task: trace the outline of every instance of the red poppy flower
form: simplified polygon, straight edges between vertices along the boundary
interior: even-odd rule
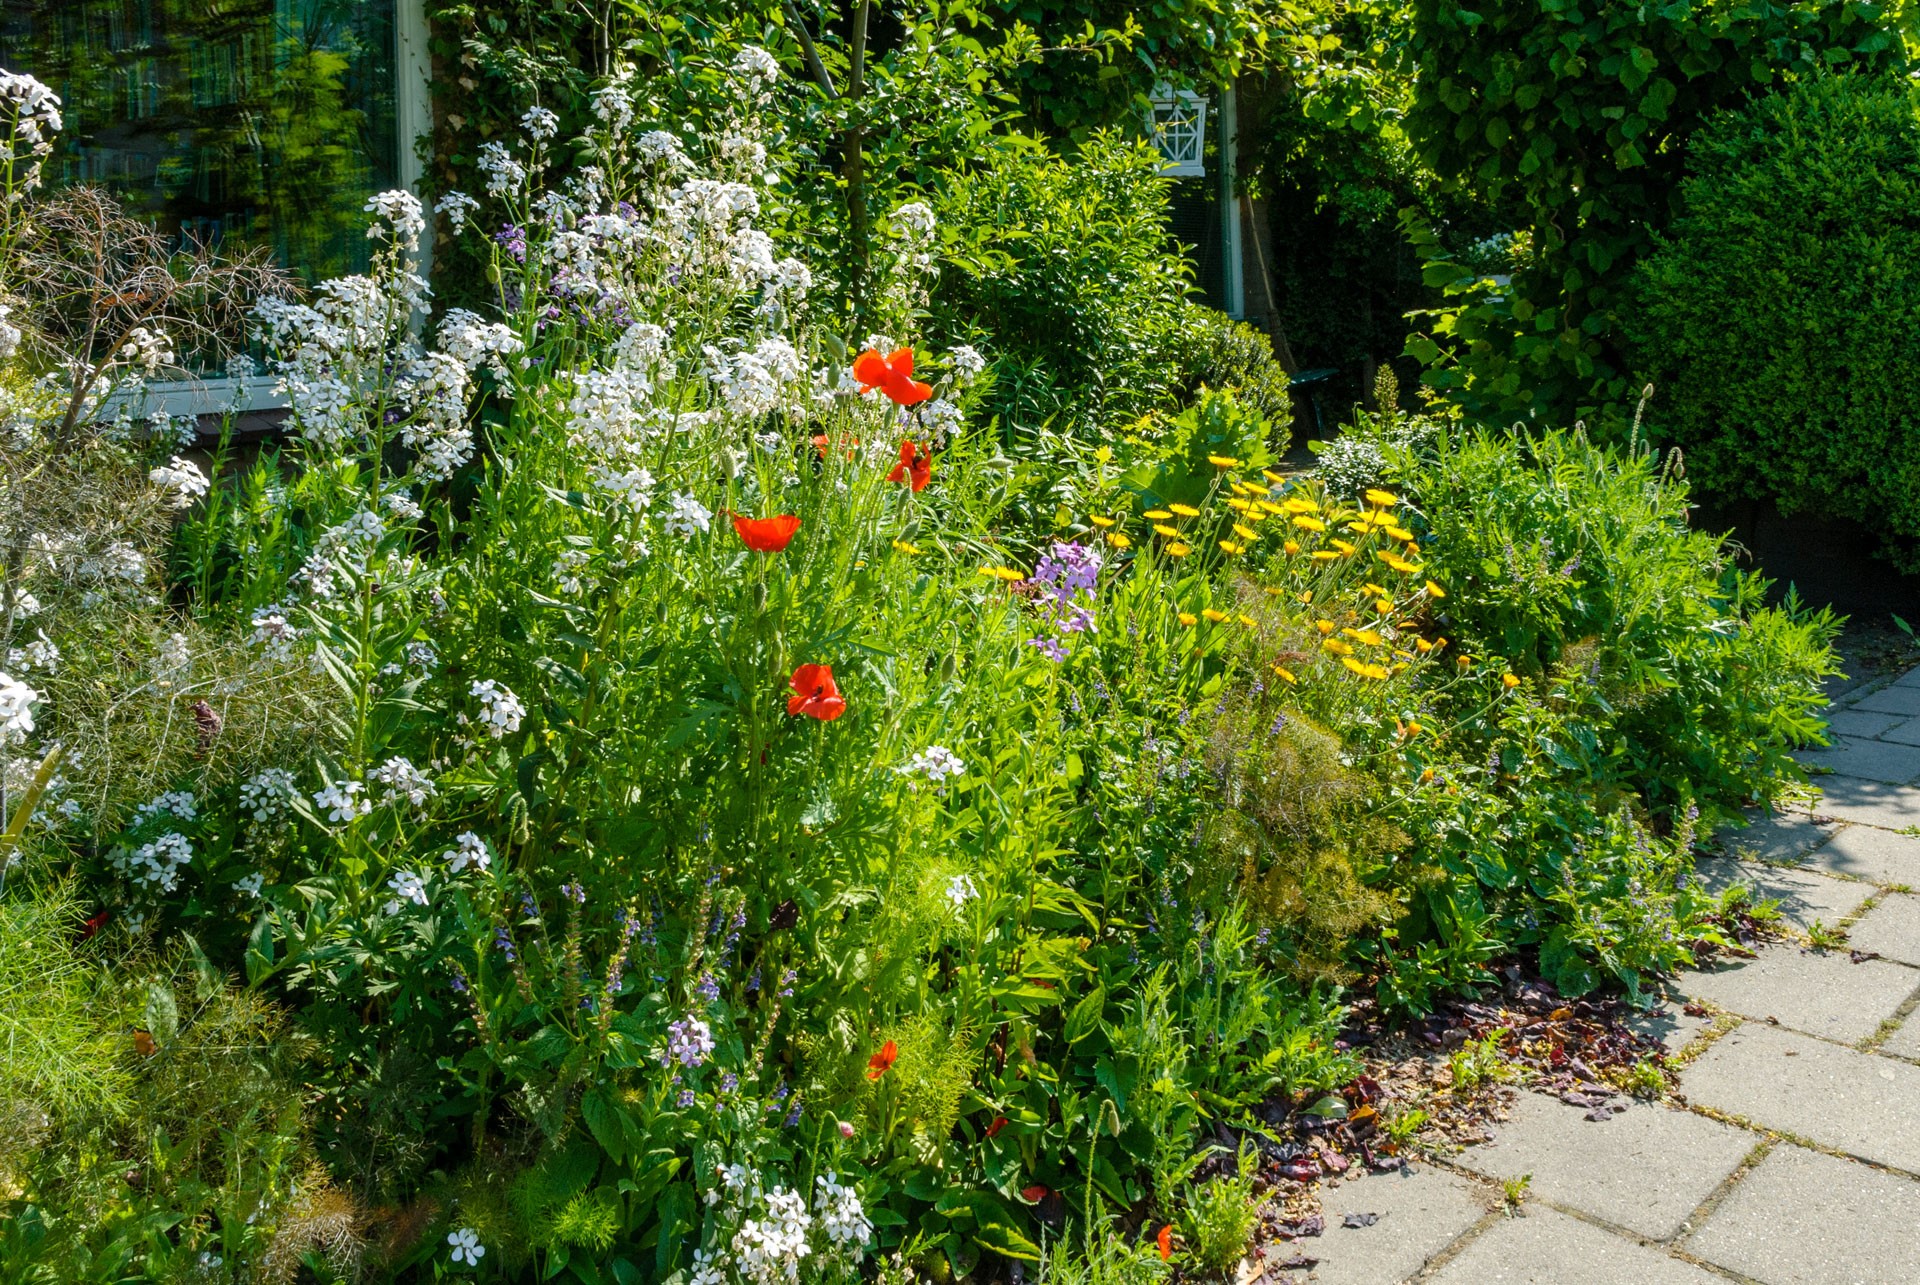
[[[764,553],[775,553],[785,550],[802,523],[797,515],[783,514],[775,517],[753,518],[736,515],[732,517],[733,526],[745,545],[752,551]]]
[[[900,443],[899,461],[889,473],[886,480],[893,483],[906,482],[916,494],[921,491],[929,484],[931,474],[931,457],[910,439]]]
[[[794,716],[804,715],[822,721],[832,721],[845,712],[846,702],[839,692],[829,664],[804,664],[797,667],[790,679],[790,686],[796,694],[788,699],[787,712]]]
[[[1172,1228],[1170,1224],[1161,1227],[1156,1239],[1159,1255],[1162,1261],[1167,1261],[1171,1258],[1172,1238]]]
[[[902,406],[912,406],[928,400],[933,391],[930,385],[912,380],[913,354],[911,348],[901,348],[885,356],[875,349],[865,350],[856,357],[852,367],[853,376],[862,386],[862,393],[878,388],[893,402]]]
[[[995,1118],[985,1132],[985,1137],[989,1139],[996,1137],[1006,1126],[1009,1122],[1007,1117],[1000,1115]]]
[[[1049,1194],[1049,1188],[1043,1185],[1035,1184],[1022,1189],[1020,1194],[1024,1200],[1030,1203],[1037,1203]]]
[[[111,916],[109,911],[101,910],[86,920],[82,934],[83,939],[92,937],[109,922]]]
[[[876,1054],[869,1060],[867,1078],[877,1080],[893,1066],[897,1058],[897,1046],[894,1040],[888,1040]]]

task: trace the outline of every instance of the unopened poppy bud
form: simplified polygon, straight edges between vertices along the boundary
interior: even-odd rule
[[[487,270],[487,279],[489,283],[498,286],[501,281],[501,275],[499,267],[497,263],[489,263]]]
[[[739,461],[731,450],[722,450],[719,455],[719,464],[724,477],[730,482],[736,480],[739,472]]]
[[[753,596],[755,613],[764,612],[767,605],[768,593],[765,581],[755,581]]]
[[[916,520],[908,523],[903,530],[900,539],[911,544],[918,536],[920,529],[920,523]]]
[[[940,670],[942,681],[952,681],[957,672],[957,656],[950,652],[942,660]]]
[[[852,1123],[845,1121],[840,1121],[838,1124],[839,1131],[844,1138],[851,1139],[855,1133],[855,1129]]]

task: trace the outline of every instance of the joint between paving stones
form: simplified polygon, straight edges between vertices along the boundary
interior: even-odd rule
[[[1920,986],[1888,1017],[1883,1019],[1876,1031],[1856,1046],[1861,1052],[1874,1053],[1904,1061],[1913,1061],[1913,1059],[1900,1058],[1895,1054],[1881,1053],[1881,1047],[1920,1007]]]
[[[1920,1181],[1920,1174],[1862,1156],[1831,1145],[1819,1142],[1793,1131],[1765,1125],[1747,1116],[1689,1102],[1686,1109],[1694,1114],[1761,1135],[1769,1146],[1781,1142],[1914,1181]]]

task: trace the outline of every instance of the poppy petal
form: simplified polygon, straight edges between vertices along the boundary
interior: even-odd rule
[[[911,347],[903,347],[895,350],[886,358],[886,364],[897,377],[910,377],[914,370],[914,353]]]

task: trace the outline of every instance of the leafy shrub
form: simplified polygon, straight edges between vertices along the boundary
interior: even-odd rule
[[[935,203],[946,231],[941,279],[933,298],[935,329],[958,339],[976,335],[995,359],[995,384],[986,408],[1010,429],[1029,430],[1050,420],[1080,435],[1113,436],[1122,425],[1152,410],[1175,408],[1202,385],[1234,391],[1280,434],[1291,418],[1285,378],[1264,335],[1188,301],[1190,266],[1172,252],[1167,223],[1168,181],[1152,146],[1098,131],[1065,158],[1034,141],[987,154],[978,164],[943,175]]]
[[[1651,414],[1657,436],[1684,447],[1688,472],[1709,496],[1773,499],[1784,514],[1834,514],[1863,522],[1885,536],[1905,568],[1919,566],[1920,395],[1910,375],[1920,357],[1920,128],[1906,82],[1877,75],[1814,76],[1709,122],[1688,144],[1690,175],[1682,185],[1683,211],[1641,266],[1629,322],[1640,369],[1657,383]]]

